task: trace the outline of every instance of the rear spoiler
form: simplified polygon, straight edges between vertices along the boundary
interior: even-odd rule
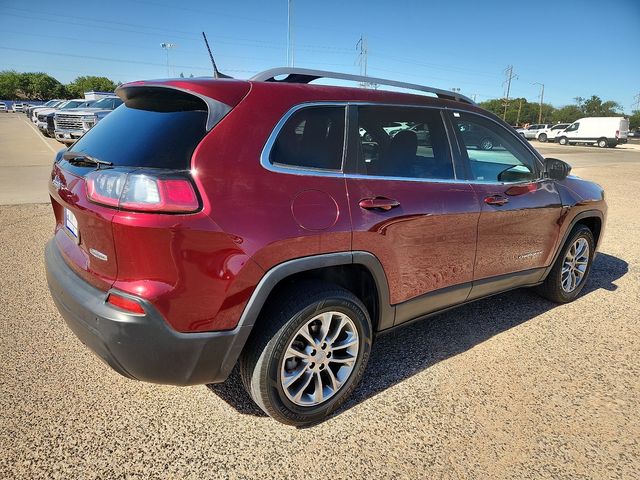
[[[198,110],[206,108],[207,113],[206,131],[210,130],[225,116],[231,111],[232,106],[210,97],[184,88],[162,83],[143,83],[139,84],[128,84],[118,87],[115,92],[129,108],[140,108],[140,104],[162,111],[189,110]]]

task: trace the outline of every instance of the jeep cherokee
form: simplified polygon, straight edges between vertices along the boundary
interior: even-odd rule
[[[583,289],[604,229],[607,208],[601,187],[568,174],[571,168],[559,159],[545,159],[506,123],[458,93],[379,79],[365,81],[419,90],[421,94],[310,84],[320,77],[362,81],[361,77],[301,69],[273,69],[246,81],[230,79],[178,79],[124,84],[116,93],[125,102],[54,160],[49,191],[57,226],[45,253],[48,284],[57,308],[77,337],[120,374],[133,379],[179,385],[223,382],[237,363],[246,389],[261,409],[281,422],[298,426],[317,422],[335,410],[354,389],[363,375],[375,335],[411,321],[513,288],[536,286],[541,294],[556,302],[571,302]],[[491,150],[478,140],[491,138]]]

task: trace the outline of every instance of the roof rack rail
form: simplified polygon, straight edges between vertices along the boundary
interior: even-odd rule
[[[352,81],[364,83],[385,85],[431,93],[435,94],[439,98],[464,102],[470,104],[475,105],[474,101],[467,97],[458,93],[432,87],[390,80],[373,77],[326,71],[298,68],[280,67],[278,68],[270,69],[257,74],[249,80],[253,81],[257,81],[285,83],[309,83],[320,78],[328,78]],[[286,75],[285,79],[277,80],[275,77]]]

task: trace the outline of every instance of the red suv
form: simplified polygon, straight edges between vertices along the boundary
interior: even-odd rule
[[[607,206],[600,186],[568,175],[570,167],[558,159],[545,159],[508,125],[458,93],[372,78],[365,81],[431,92],[432,96],[366,89],[308,84],[321,77],[361,81],[361,77],[300,69],[274,69],[248,80],[184,79],[130,83],[117,88],[124,103],[55,159],[49,189],[57,228],[45,252],[48,283],[58,309],[78,338],[118,372],[132,379],[179,385],[223,382],[238,362],[246,389],[260,407],[281,422],[298,425],[316,422],[335,410],[354,389],[364,373],[373,340],[378,333],[461,304],[518,287],[537,286],[543,295],[559,303],[573,300],[583,288],[604,229]],[[484,138],[491,139],[492,149],[482,147]]]

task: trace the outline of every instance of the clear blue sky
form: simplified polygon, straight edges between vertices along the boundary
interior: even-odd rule
[[[518,78],[512,82],[511,95],[536,101],[540,90],[533,82],[545,83],[545,100],[557,106],[574,102],[572,97],[596,95],[619,102],[628,113],[640,89],[640,0],[567,0],[530,2],[478,0],[404,1],[294,0],[295,66],[359,73],[355,43],[363,33],[369,41],[368,75],[386,77],[449,89],[457,86],[465,95],[477,94],[477,101],[503,96],[504,67],[513,65]],[[244,79],[259,71],[286,64],[287,0],[206,1],[202,0],[129,0],[118,2],[67,0],[63,2],[42,1],[0,0],[0,70],[43,71],[66,83],[79,75],[103,75],[119,81],[167,77],[166,54],[159,44],[167,41],[178,45],[170,54],[174,74],[210,75],[210,65],[199,32],[207,32],[220,70]]]

